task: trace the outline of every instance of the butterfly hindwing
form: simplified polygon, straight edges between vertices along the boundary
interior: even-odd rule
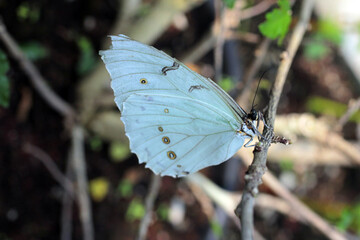
[[[207,166],[218,164],[226,160],[233,155],[236,151],[243,143],[243,138],[239,137],[233,127],[226,118],[217,113],[215,108],[187,98],[162,95],[153,95],[133,94],[126,99],[123,105],[122,121],[124,122],[126,133],[130,140],[130,144],[131,150],[137,154],[141,163],[145,162],[147,167],[151,169],[157,174],[174,176],[182,176]],[[232,141],[236,141],[236,146],[232,147]]]

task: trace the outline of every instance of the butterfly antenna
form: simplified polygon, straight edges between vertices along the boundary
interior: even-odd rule
[[[254,107],[254,104],[255,100],[259,87],[261,81],[263,77],[267,71],[267,70],[263,72],[258,82],[258,83],[255,93],[252,103],[252,108],[251,109],[255,108]]]

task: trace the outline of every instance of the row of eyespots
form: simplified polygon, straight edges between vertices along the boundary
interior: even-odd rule
[[[168,151],[167,154],[168,158],[172,160],[176,159],[176,155],[175,152],[171,151]],[[163,143],[166,144],[170,144],[170,140],[169,137],[166,136],[162,138]],[[143,78],[141,78],[140,81],[140,83],[145,85],[146,84],[148,83],[147,79]],[[158,130],[161,132],[163,132],[163,128],[160,126],[159,125]],[[165,108],[164,111],[165,113],[169,113],[169,109]]]
[[[168,158],[172,160],[176,159],[176,155],[174,151],[168,151],[167,154]],[[162,138],[162,142],[165,144],[170,144],[170,138],[166,136],[165,136],[163,137]],[[158,129],[161,133],[162,132],[164,131],[163,127],[159,126]]]

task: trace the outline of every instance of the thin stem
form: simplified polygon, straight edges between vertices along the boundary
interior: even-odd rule
[[[146,213],[142,220],[140,224],[139,231],[138,240],[145,240],[152,217],[152,214],[155,200],[158,194],[161,182],[161,177],[158,175],[153,174],[151,180],[150,189],[145,201]]]
[[[62,115],[66,117],[70,120],[75,118],[75,110],[66,102],[57,95],[46,83],[47,82],[42,76],[34,64],[25,56],[21,50],[18,45],[8,32],[0,16],[0,38],[4,44],[8,49],[13,58],[17,60],[24,71],[28,76],[30,80],[34,87],[39,93],[48,103],[52,107]]]
[[[86,173],[86,163],[84,153],[84,136],[83,129],[79,126],[74,126],[72,130],[72,161],[76,178],[77,188],[76,195],[77,193],[77,199],[80,210],[80,218],[82,225],[83,235],[83,239],[88,240],[94,240],[94,232],[92,220],[92,213],[91,209],[90,198],[88,194],[88,183]]]

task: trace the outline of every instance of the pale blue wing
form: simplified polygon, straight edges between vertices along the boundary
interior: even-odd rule
[[[236,123],[229,122],[227,118],[217,111],[217,109],[203,102],[188,98],[164,95],[154,95],[132,94],[125,101],[123,105],[123,112],[121,118],[125,125],[125,130],[130,142],[130,148],[138,156],[140,163],[146,163],[146,167],[152,169],[156,174],[167,175],[175,177],[180,177],[196,171],[205,167],[222,163],[233,155],[243,144],[246,137],[236,133]]]
[[[126,133],[130,140],[130,149],[137,154],[140,163],[144,163],[157,174],[175,176],[184,176],[205,167],[218,164],[230,158],[243,144],[248,135],[242,134],[243,120],[246,114],[218,85],[194,72],[180,62],[161,51],[133,40],[123,35],[111,37],[113,46],[108,50],[99,52],[112,79],[111,86],[114,91],[115,101],[122,114],[122,120],[125,124]]]
[[[151,93],[163,94],[188,97],[200,100],[208,103],[229,115],[238,121],[242,121],[241,116],[247,115],[234,101],[231,97],[212,81],[196,73],[177,60],[154,48],[133,40],[123,35],[111,36],[112,42],[112,47],[108,50],[100,51],[100,53],[112,80],[111,85],[115,94],[115,101],[121,111],[122,109],[122,103],[130,94],[135,93],[151,91]],[[174,62],[179,63],[179,68],[175,70],[169,71],[164,76],[162,69],[168,66],[172,66]],[[147,84],[141,84],[142,78],[146,80]]]

